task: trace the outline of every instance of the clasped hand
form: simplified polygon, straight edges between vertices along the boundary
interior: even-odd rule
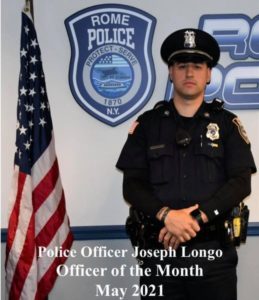
[[[191,216],[191,212],[198,208],[198,205],[195,205],[184,209],[174,210],[170,210],[166,217],[165,222],[165,226],[160,230],[159,237],[159,242],[163,242],[165,249],[171,247],[176,250],[180,244],[188,241],[195,237],[200,230],[200,227],[197,221]]]

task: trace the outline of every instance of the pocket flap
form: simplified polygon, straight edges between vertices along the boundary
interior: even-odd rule
[[[157,144],[155,145],[151,145],[148,149],[148,155],[149,159],[157,159],[162,156],[173,156],[174,151],[173,148],[173,144]]]

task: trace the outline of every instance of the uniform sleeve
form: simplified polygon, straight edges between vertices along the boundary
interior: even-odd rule
[[[155,218],[157,213],[164,205],[155,196],[150,185],[148,178],[148,174],[146,170],[142,169],[124,169],[123,186],[123,195],[126,201],[131,204],[135,208],[152,217]]]
[[[137,121],[132,125],[126,142],[122,150],[116,165],[117,168],[123,171],[123,196],[128,203],[134,207],[142,211],[146,214],[154,217],[160,208],[164,206],[154,195],[152,188],[149,181],[148,170],[148,164],[146,151],[147,147],[147,139],[145,131],[145,120],[140,116]]]
[[[248,167],[248,169],[243,169],[237,170],[236,168],[236,173],[230,178],[228,180],[207,202],[200,205],[200,209],[206,214],[210,222],[216,218],[226,214],[235,206],[236,206],[246,197],[251,193],[251,171]]]
[[[228,114],[225,118],[225,124],[224,126],[226,131],[225,135],[224,146],[225,155],[226,171],[228,176],[231,177],[233,172],[237,169],[244,169],[249,168],[252,174],[256,172],[256,168],[255,164],[251,150],[251,145],[249,139],[245,130],[240,120],[236,116],[232,114]]]
[[[116,167],[121,170],[130,169],[147,169],[146,144],[146,137],[143,122],[141,116],[133,123],[129,132],[127,140],[120,154],[119,158],[117,162]]]
[[[233,207],[237,205],[246,197],[251,193],[251,174],[256,172],[256,168],[252,153],[251,152],[251,146],[246,133],[240,121],[235,115],[229,114],[225,119],[224,129],[225,127],[225,134],[223,139],[224,145],[224,150],[225,168],[227,176],[227,182],[205,203],[200,206],[200,208],[208,217],[209,221],[211,221],[217,217],[230,211]]]

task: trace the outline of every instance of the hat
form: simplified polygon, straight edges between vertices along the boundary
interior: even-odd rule
[[[190,28],[186,28],[174,32],[165,39],[161,47],[161,55],[163,60],[169,65],[174,61],[208,61],[213,68],[217,64],[220,55],[220,51],[219,46],[216,40],[211,35],[204,31],[197,29]]]

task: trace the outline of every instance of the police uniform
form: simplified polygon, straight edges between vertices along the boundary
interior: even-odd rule
[[[229,185],[227,189],[220,190],[229,178],[233,177],[241,171],[251,170],[255,171],[254,161],[250,149],[250,143],[242,126],[235,115],[223,109],[220,102],[216,100],[210,104],[204,102],[193,118],[187,119],[179,116],[172,102],[166,102],[158,108],[145,113],[137,119],[135,131],[130,134],[118,160],[117,167],[123,170],[138,169],[145,169],[149,175],[149,181],[156,200],[159,205],[153,207],[151,203],[145,203],[141,209],[154,217],[162,206],[168,206],[174,209],[181,209],[198,203],[201,210],[205,212],[209,219],[212,220],[227,212],[244,198],[244,193],[239,185],[233,186]],[[182,129],[190,132],[191,140],[189,145],[184,146],[178,145],[176,140],[177,132]],[[236,194],[229,200],[229,192]]]
[[[154,219],[158,211],[163,207],[167,206],[173,209],[180,209],[199,204],[199,209],[207,215],[209,222],[205,227],[210,228],[216,228],[218,223],[222,224],[234,206],[239,204],[251,191],[251,174],[256,171],[254,160],[250,149],[250,143],[243,127],[237,116],[223,108],[223,101],[216,99],[210,103],[203,102],[194,116],[190,118],[180,116],[175,108],[173,98],[170,102],[162,101],[155,108],[142,114],[133,124],[116,166],[124,172],[124,182],[123,190],[125,199],[135,208]],[[165,287],[165,299],[209,299],[232,300],[236,299],[236,273],[237,255],[234,247],[222,243],[222,237],[209,231],[202,230],[188,245],[188,251],[195,249],[215,249],[220,248],[224,253],[223,258],[209,263],[205,260],[199,261],[205,273],[203,278],[155,278],[151,277],[141,278],[141,283],[148,284],[155,280],[158,285],[160,281]],[[169,65],[175,61],[187,61],[206,60],[212,67],[216,64],[219,57],[219,49],[216,41],[209,35],[202,31],[194,29],[185,29],[176,32],[169,36],[162,45],[161,54],[164,61]],[[175,258],[161,262],[152,258],[144,262],[145,266],[154,267],[158,263],[169,264],[176,267],[189,266],[195,263],[196,259],[187,259]]]

